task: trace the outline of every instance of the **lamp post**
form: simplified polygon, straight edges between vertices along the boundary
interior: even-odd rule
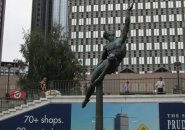
[[[179,76],[179,66],[181,66],[181,62],[178,61],[173,64],[177,67],[177,81],[178,79],[177,91],[180,93],[181,92],[180,89]]]
[[[8,79],[7,90],[6,97],[9,97],[9,93],[10,85],[10,77],[9,79],[10,75],[10,68],[13,66],[11,64],[7,64],[8,72]]]

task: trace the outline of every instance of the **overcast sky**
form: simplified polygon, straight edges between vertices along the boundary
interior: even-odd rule
[[[23,59],[22,54],[18,51],[20,51],[20,45],[24,43],[23,36],[23,29],[26,30],[30,30],[31,24],[31,14],[32,0],[6,0],[6,9],[5,16],[4,31],[3,46],[2,57],[2,61],[7,61],[11,62],[15,59]]]

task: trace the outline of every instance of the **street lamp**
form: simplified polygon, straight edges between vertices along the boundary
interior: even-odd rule
[[[180,88],[179,83],[180,85],[179,80],[179,66],[181,66],[181,62],[178,61],[173,64],[177,67],[177,79],[178,81],[177,90],[180,94]]]
[[[9,97],[9,93],[10,85],[10,78],[9,80],[10,74],[10,68],[13,66],[11,64],[7,64],[8,72],[8,79],[7,90],[6,97]]]

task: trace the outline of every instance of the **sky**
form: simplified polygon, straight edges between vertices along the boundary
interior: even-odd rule
[[[20,59],[24,60],[21,53],[20,52],[20,45],[23,44],[24,44],[23,34],[23,30],[27,31],[30,30],[31,24],[31,16],[32,0],[6,0],[6,8],[5,15],[4,32],[3,42],[2,57],[2,61],[7,62],[13,62],[14,59]]]

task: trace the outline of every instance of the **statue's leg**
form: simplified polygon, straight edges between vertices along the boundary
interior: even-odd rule
[[[95,86],[96,85],[101,82],[102,82],[104,78],[108,71],[110,64],[108,60],[106,60],[106,63],[104,67],[102,72],[98,78],[96,78],[96,80],[94,82]]]
[[[97,85],[97,82],[94,81],[99,77],[102,72],[102,68],[103,66],[102,65],[104,64],[101,65],[94,70],[92,74],[90,86],[88,87],[85,99],[82,104],[82,108],[84,108],[89,101],[90,98],[93,93],[94,93],[96,85]]]

